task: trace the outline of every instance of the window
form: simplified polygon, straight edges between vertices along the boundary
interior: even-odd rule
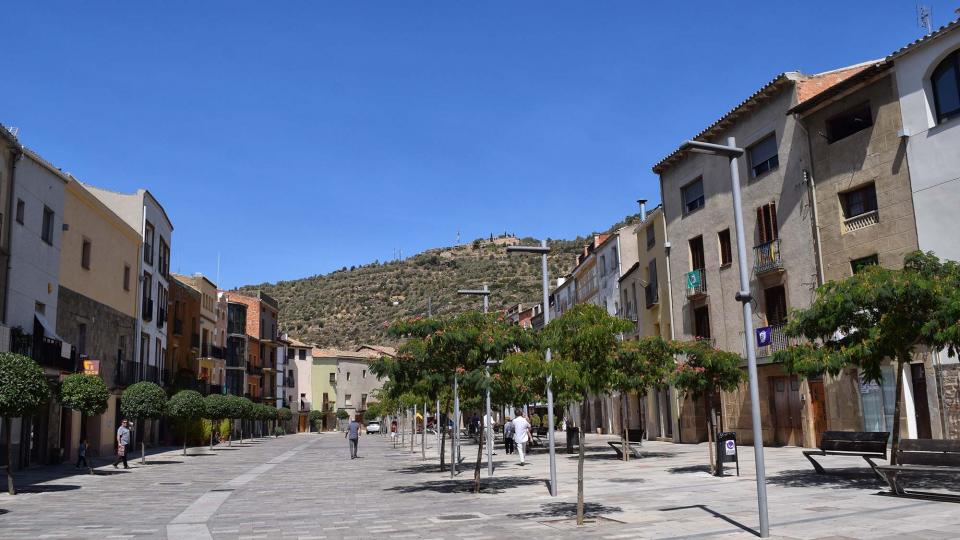
[[[123,274],[123,288],[126,292],[130,290],[130,283],[131,269],[130,265],[125,264]]]
[[[298,352],[298,356],[300,360],[305,360],[306,358],[306,349],[299,349]]]
[[[348,407],[352,406],[352,395],[350,394],[345,394],[344,399],[344,406]]]
[[[766,173],[777,169],[779,164],[775,134],[771,134],[748,149],[748,153],[750,162],[752,177],[756,178]]]
[[[140,355],[140,363],[148,363],[150,342],[149,335],[145,334],[141,334]]]
[[[694,310],[694,334],[696,338],[705,339],[710,339],[711,336],[710,331],[709,313],[708,306],[702,306]]]
[[[40,302],[35,302],[35,312],[41,315],[45,315],[45,304]]]
[[[600,258],[600,275],[601,277],[606,275],[607,268],[605,255],[601,255]]]
[[[732,262],[731,241],[729,228],[723,230],[718,233],[718,238],[720,258],[720,262],[721,266],[730,265]]]
[[[689,245],[691,261],[691,270],[704,269],[705,267],[705,258],[704,254],[703,237],[699,236],[690,240],[689,241]]]
[[[350,381],[350,375],[351,375],[349,371],[347,372],[346,373],[346,381]]]
[[[365,379],[366,377],[367,372],[366,370],[362,370],[362,378]]]
[[[878,254],[874,254],[869,256],[857,259],[851,261],[851,269],[854,274],[869,266],[878,264]]]
[[[52,245],[53,241],[54,213],[51,209],[45,206],[43,212],[43,217],[41,233],[41,239],[45,242]]]
[[[938,123],[943,122],[960,115],[960,50],[957,50],[942,61],[933,72],[931,79],[931,84],[933,92],[936,117]]]
[[[360,407],[365,410],[366,409],[367,399],[367,394],[362,394],[361,397],[361,403]]]
[[[648,251],[655,246],[656,240],[655,228],[653,224],[650,224],[646,230],[646,246]]]
[[[23,225],[24,223],[25,203],[22,199],[18,199],[16,205],[16,210],[15,214],[16,220],[19,224]]]
[[[787,307],[785,290],[782,285],[765,289],[764,294],[765,298],[767,322],[771,325],[783,325],[787,320]]]
[[[862,103],[830,118],[826,121],[827,135],[828,142],[831,144],[872,126],[873,124],[870,107],[869,103]]]
[[[863,214],[877,210],[877,205],[875,185],[872,183],[854,190],[840,194],[843,211],[845,219],[849,219]]]
[[[775,203],[772,202],[768,204],[757,208],[757,224],[759,240],[759,244],[766,244],[778,239],[778,229],[776,207]]]
[[[335,383],[336,381],[336,374],[331,372],[329,375],[329,383]]]
[[[147,321],[152,320],[153,305],[152,296],[152,275],[144,271],[143,278],[142,303],[142,318]]]
[[[692,182],[681,188],[681,192],[683,204],[683,211],[684,215],[691,213],[703,207],[705,203],[702,177],[696,179]]]
[[[91,241],[87,239],[83,239],[82,243],[81,264],[82,268],[89,270],[90,268],[91,247],[92,247]]]
[[[144,234],[143,259],[145,263],[152,265],[154,260],[153,250],[155,233],[153,225],[148,220],[145,224]]]
[[[159,241],[159,246],[158,269],[160,274],[164,276],[169,276],[169,260],[170,252],[169,247],[163,238],[161,237]]]

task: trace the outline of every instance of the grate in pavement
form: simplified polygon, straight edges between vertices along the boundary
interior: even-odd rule
[[[187,483],[183,482],[158,482],[157,485],[184,485]]]
[[[234,488],[214,488],[216,489],[212,489],[209,491],[216,492],[230,492],[234,491]]]
[[[484,517],[478,514],[477,514],[451,514],[447,515],[442,515],[436,516],[436,519],[444,521],[455,521],[466,520],[481,519]]]

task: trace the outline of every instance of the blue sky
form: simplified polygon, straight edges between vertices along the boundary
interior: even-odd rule
[[[20,128],[21,141],[85,182],[123,192],[146,186],[161,200],[174,223],[173,270],[216,275],[217,252],[221,253],[221,284],[228,287],[311,275],[453,243],[459,230],[464,241],[504,231],[535,237],[571,237],[603,228],[636,210],[636,198],[660,199],[651,165],[778,73],[792,69],[812,73],[883,56],[920,35],[913,1],[701,2],[314,1],[234,2],[14,2],[4,6],[4,73],[0,87],[0,123]],[[935,26],[952,19],[956,2],[933,1]]]

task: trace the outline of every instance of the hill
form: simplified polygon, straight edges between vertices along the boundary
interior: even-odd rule
[[[430,305],[434,314],[450,314],[480,308],[482,300],[478,297],[456,295],[457,288],[480,288],[484,282],[491,288],[490,310],[501,310],[518,303],[535,303],[542,299],[540,258],[532,255],[507,255],[505,246],[518,243],[535,244],[534,239],[501,236],[475,240],[467,244],[428,250],[402,260],[373,263],[300,279],[240,287],[247,291],[260,289],[276,299],[280,305],[281,328],[298,339],[325,347],[348,347],[363,343],[391,344],[385,329],[393,319],[426,314]],[[571,269],[576,255],[588,241],[585,236],[570,240],[548,240],[551,252],[548,262],[552,284]],[[614,230],[636,220],[636,216],[629,216],[609,230]]]

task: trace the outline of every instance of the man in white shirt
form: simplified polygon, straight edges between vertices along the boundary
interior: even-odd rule
[[[513,421],[513,436],[517,451],[519,454],[521,466],[525,465],[525,446],[532,436],[531,431],[531,425],[524,415],[522,410],[518,410]]]

